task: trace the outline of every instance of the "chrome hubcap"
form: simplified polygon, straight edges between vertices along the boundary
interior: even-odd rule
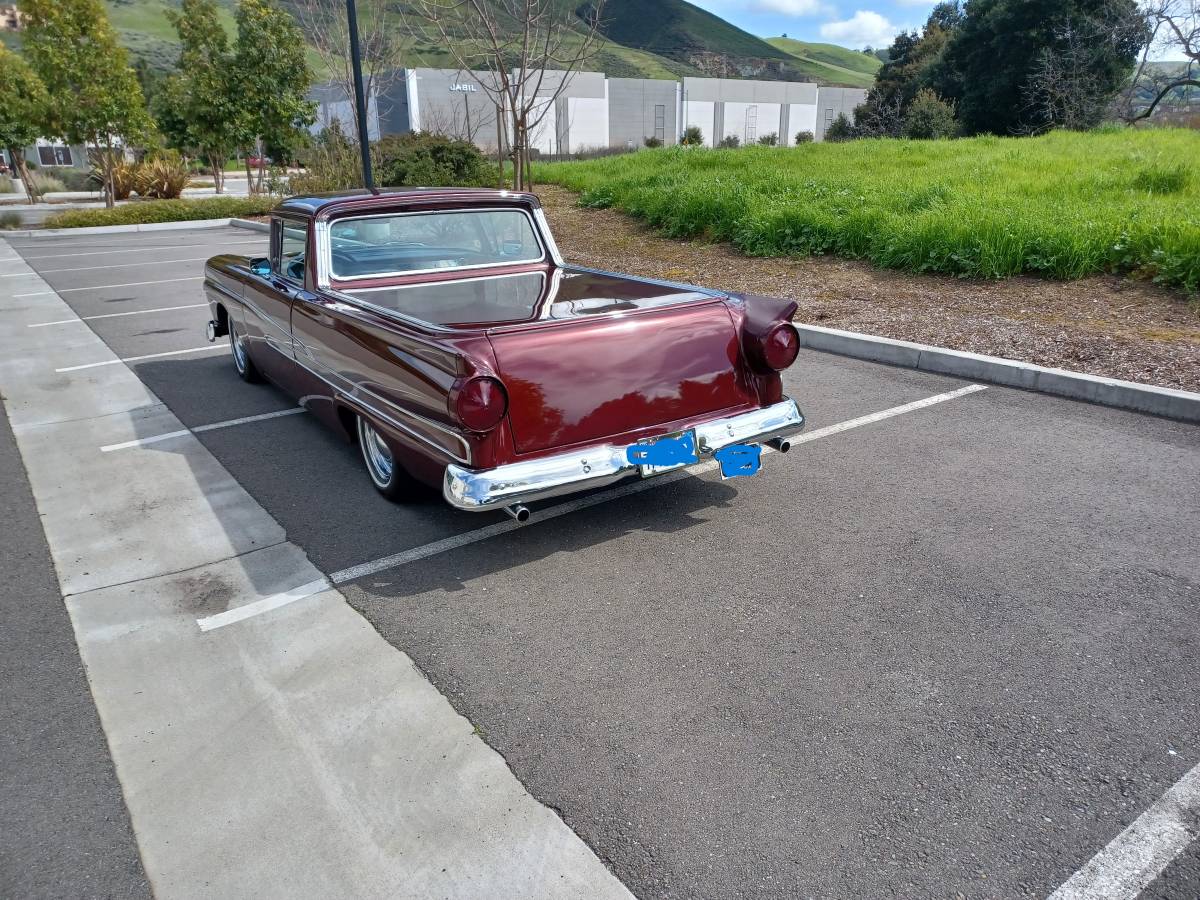
[[[246,365],[246,353],[241,339],[234,328],[231,323],[229,327],[229,336],[236,369],[240,372],[244,372]]]
[[[369,423],[360,418],[358,422],[360,443],[366,464],[373,479],[381,488],[390,485],[394,469],[394,461],[390,450],[382,438]]]

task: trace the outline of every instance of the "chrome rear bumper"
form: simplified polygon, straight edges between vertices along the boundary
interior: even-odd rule
[[[471,470],[452,464],[447,467],[443,488],[445,499],[454,507],[469,511],[493,510],[604,486],[636,473],[639,469],[627,459],[627,445],[602,444],[580,450],[497,467],[489,470]],[[805,420],[794,400],[787,399],[769,407],[695,426],[698,453],[702,461],[724,446],[741,443],[759,444],[796,434],[804,428]]]

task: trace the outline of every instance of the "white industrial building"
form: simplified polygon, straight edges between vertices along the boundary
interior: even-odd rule
[[[571,154],[616,147],[626,149],[640,146],[650,137],[668,145],[677,144],[686,127],[698,126],[706,146],[715,146],[729,136],[746,145],[773,133],[781,146],[793,145],[797,132],[811,132],[815,140],[822,140],[828,125],[840,114],[853,115],[853,109],[865,99],[866,90],[818,85],[814,83],[687,77],[681,81],[608,77],[599,72],[546,72],[532,107],[537,124],[530,133],[531,146],[545,154]],[[490,75],[462,70],[416,68],[398,70],[380,81],[368,104],[368,126],[370,137],[424,130],[460,138],[491,150],[508,141],[502,118],[498,124],[496,102],[486,88]],[[352,128],[351,102],[340,87],[328,84],[316,87],[309,96],[319,104],[315,131],[339,121],[344,129]],[[552,96],[564,78],[570,79],[558,98]]]

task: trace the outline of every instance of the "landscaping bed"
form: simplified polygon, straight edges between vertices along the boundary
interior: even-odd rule
[[[788,298],[799,302],[798,321],[1174,388],[1200,391],[1200,310],[1181,293],[1141,280],[1106,274],[1065,282],[1026,276],[992,280],[906,274],[832,256],[767,258],[746,257],[728,244],[664,238],[643,223],[613,210],[580,208],[576,194],[550,184],[537,187],[561,251],[569,261],[583,265],[729,290]]]
[[[126,203],[111,209],[80,209],[67,211],[48,217],[43,224],[47,229],[142,224],[228,218],[247,218],[265,215],[281,201],[279,197],[264,195],[253,197],[213,197],[195,200],[149,200]]]

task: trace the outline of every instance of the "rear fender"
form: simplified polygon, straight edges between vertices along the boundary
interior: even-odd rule
[[[747,379],[755,388],[763,405],[778,403],[783,398],[782,379],[779,373],[765,373],[750,363],[756,354],[755,346],[763,339],[769,330],[779,322],[791,322],[799,306],[795,301],[759,295],[731,294],[731,312],[741,335],[743,364]]]

